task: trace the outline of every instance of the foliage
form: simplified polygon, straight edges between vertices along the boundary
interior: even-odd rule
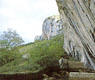
[[[45,56],[43,57],[39,60],[37,62],[40,66],[47,67],[56,66],[58,62],[58,58],[57,60],[56,56],[52,56],[54,55],[50,56]]]
[[[20,45],[24,42],[17,32],[13,30],[9,29],[6,31],[4,31],[0,38],[1,38],[0,41],[0,42],[1,47],[5,48],[3,47],[7,48],[10,48],[15,47]]]
[[[64,40],[63,33],[62,35],[58,35],[54,37],[50,40],[45,40],[32,43],[31,43],[27,45],[27,44],[17,48],[19,50],[18,54],[15,55],[18,56],[19,54],[19,57],[15,57],[15,59],[11,62],[9,62],[1,67],[0,68],[0,72],[26,72],[33,71],[31,72],[39,71],[39,70],[49,66],[51,66],[57,63],[59,58],[64,54],[63,43],[64,45]],[[24,59],[22,56],[26,54],[30,54],[28,59]],[[11,56],[14,55],[13,53]]]
[[[0,48],[0,66],[1,66],[8,63],[13,61],[13,60],[19,56],[17,56],[18,54],[18,50],[17,49],[13,50],[9,50],[5,48]]]
[[[6,48],[7,41],[5,40],[0,40],[0,48]]]

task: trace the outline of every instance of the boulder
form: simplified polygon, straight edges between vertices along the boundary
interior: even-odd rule
[[[83,71],[87,71],[87,70],[83,63],[82,62],[74,61],[69,61],[66,59],[64,59],[64,64],[63,62],[64,66],[64,69],[70,72],[73,71],[77,71],[78,72]]]
[[[69,75],[69,80],[95,80],[95,73],[90,73],[78,72],[70,72]]]

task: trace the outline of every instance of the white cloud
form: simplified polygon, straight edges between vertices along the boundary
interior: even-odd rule
[[[1,0],[2,4],[2,6],[0,6],[0,21],[1,21],[0,25],[3,26],[2,30],[6,30],[8,28],[12,28],[16,30],[28,43],[29,40],[29,42],[33,41],[33,40],[36,35],[40,35],[42,31],[42,24],[45,18],[54,14],[58,14],[57,7],[55,0]]]
[[[11,10],[6,8],[2,8],[1,10],[0,8],[0,15],[11,18],[15,16],[15,13]]]

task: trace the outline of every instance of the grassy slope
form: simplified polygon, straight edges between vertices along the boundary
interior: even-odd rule
[[[43,68],[52,64],[52,61],[57,60],[60,58],[58,57],[64,54],[63,43],[64,45],[64,40],[63,35],[59,35],[55,37],[50,40],[36,41],[38,42],[28,44],[20,47],[18,47],[19,52],[18,53],[15,49],[15,54],[14,53],[10,56],[14,55],[15,55],[15,56],[14,60],[5,64],[4,65],[0,67],[0,73],[8,73],[23,72],[33,72],[41,70],[39,69],[43,69]],[[22,55],[26,55],[25,54],[29,56],[28,59],[26,59],[22,58]]]

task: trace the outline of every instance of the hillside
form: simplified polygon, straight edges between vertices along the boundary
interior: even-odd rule
[[[56,65],[56,63],[58,60],[60,56],[64,54],[63,43],[64,45],[64,39],[63,35],[64,34],[58,35],[49,40],[37,41],[33,43],[28,44],[21,46],[20,46],[16,48],[11,51],[4,51],[6,50],[0,51],[0,58],[1,56],[0,60],[2,64],[1,63],[0,69],[0,73],[9,73],[7,74],[11,73],[26,72],[37,72],[45,68],[54,65],[52,66]]]

